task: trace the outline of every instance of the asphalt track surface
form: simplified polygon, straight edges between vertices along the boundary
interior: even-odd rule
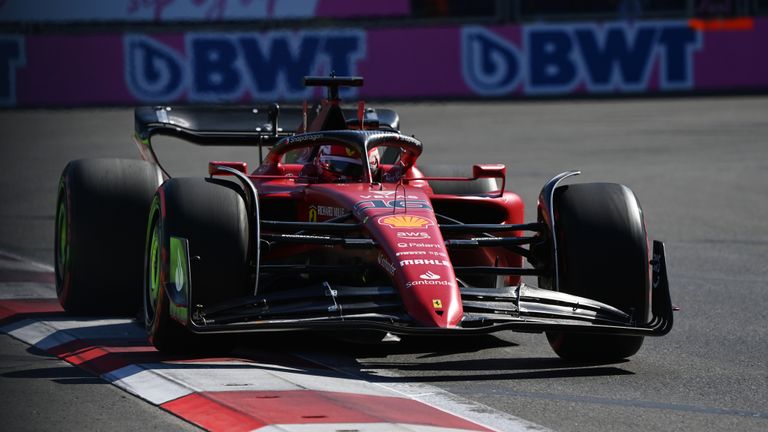
[[[508,186],[523,196],[530,220],[540,187],[554,174],[575,168],[584,172],[575,182],[606,181],[628,184],[640,198],[651,237],[666,241],[673,303],[680,306],[672,332],[667,337],[647,340],[642,350],[628,361],[604,364],[574,364],[557,360],[542,335],[507,333],[471,340],[439,340],[397,345],[360,347],[300,340],[300,349],[363,377],[389,383],[425,383],[554,430],[568,431],[697,430],[768,430],[768,187],[768,97],[552,102],[412,104],[394,106],[402,117],[402,130],[425,141],[424,163],[469,165],[476,162],[500,162],[508,165]],[[51,265],[55,195],[59,173],[68,160],[83,157],[137,157],[131,139],[132,113],[127,109],[0,111],[0,249]],[[0,343],[0,424],[4,430],[125,429],[194,430],[192,426],[88,374],[2,334]],[[207,157],[201,149],[183,148],[170,172],[186,174],[204,173]],[[169,151],[183,147],[168,143]],[[273,349],[292,350],[290,345]]]

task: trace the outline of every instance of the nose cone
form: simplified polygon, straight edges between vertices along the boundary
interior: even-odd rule
[[[400,273],[397,281],[404,304],[409,314],[418,324],[429,327],[455,327],[461,319],[463,312],[459,291],[450,262],[448,257],[435,256],[422,258],[401,256],[397,263]],[[438,254],[444,251],[433,251]]]
[[[386,184],[361,185],[358,193],[351,189],[346,193],[338,193],[337,198],[339,202],[346,202],[379,245],[378,265],[390,275],[399,293],[406,311],[416,324],[426,327],[448,328],[457,326],[463,317],[460,293],[452,266],[429,198],[420,188],[399,184]],[[337,193],[336,189],[329,188],[328,193]]]
[[[379,264],[392,275],[392,279],[398,289],[407,312],[418,324],[428,327],[455,327],[462,318],[463,312],[457,281],[440,232],[431,209],[421,209],[421,212],[415,213],[377,216],[368,219],[371,233],[378,240],[382,250],[379,259]]]

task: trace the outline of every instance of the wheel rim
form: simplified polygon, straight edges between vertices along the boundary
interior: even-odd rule
[[[66,200],[65,196],[61,196],[57,211],[56,222],[56,237],[55,258],[57,282],[57,292],[60,294],[64,287],[64,282],[66,281],[68,270],[70,249],[69,236],[69,230]]]
[[[145,324],[148,329],[154,326],[157,314],[156,312],[158,305],[159,297],[162,293],[161,289],[161,277],[163,261],[162,249],[161,211],[159,198],[156,195],[151,205],[149,215],[149,222],[147,230],[145,254],[143,293],[144,301],[144,312]]]
[[[155,223],[152,229],[148,253],[147,289],[148,299],[148,318],[152,319],[154,316],[160,290],[160,268],[161,264],[160,251],[160,235],[159,224]]]

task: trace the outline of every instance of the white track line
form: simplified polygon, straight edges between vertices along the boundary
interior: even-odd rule
[[[466,432],[466,429],[459,429],[420,425],[392,423],[318,423],[316,424],[287,424],[271,425],[259,428],[251,432],[316,432],[339,431],[370,432]]]
[[[6,250],[0,250],[0,269],[7,265],[14,265],[12,264],[7,264],[9,261],[2,258],[7,257],[19,263],[13,266],[14,269],[21,270],[26,270],[33,269],[42,272],[54,272],[55,270],[53,266],[37,262],[33,260],[17,255]]]
[[[339,365],[336,358],[314,354],[298,354],[302,358],[326,367],[336,373],[311,372],[275,365],[267,365],[245,361],[176,362],[133,364],[102,374],[102,378],[128,392],[157,405],[194,393],[211,391],[264,390],[281,390],[304,389],[372,395],[403,397],[414,400],[463,419],[500,431],[547,431],[544,427],[458,396],[436,387],[418,383],[390,383],[369,381],[357,368]],[[23,320],[0,327],[1,331],[36,347],[45,350],[80,339],[134,339],[144,337],[144,332],[130,320],[80,320],[74,319],[49,321]],[[339,428],[346,430],[424,432],[447,432],[453,429],[388,423],[340,424]],[[38,271],[53,271],[52,267],[30,261],[0,250],[0,268],[17,270],[34,268]],[[257,429],[261,432],[310,432],[333,429],[330,424],[292,424],[288,425],[273,425]],[[13,298],[17,297],[22,286],[14,286],[11,290]],[[31,287],[37,292],[43,287]],[[7,288],[13,284],[0,284]],[[3,255],[13,260],[3,259]]]

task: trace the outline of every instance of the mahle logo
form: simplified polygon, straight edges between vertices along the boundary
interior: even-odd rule
[[[393,228],[425,228],[431,225],[431,221],[423,217],[408,215],[399,215],[395,216],[387,216],[379,219],[379,223],[383,225],[387,225]]]

